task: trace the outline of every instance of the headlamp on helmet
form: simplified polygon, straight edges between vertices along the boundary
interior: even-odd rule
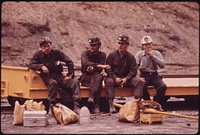
[[[124,43],[129,44],[129,37],[126,35],[123,34],[119,36],[117,40],[118,43]]]
[[[142,36],[141,43],[141,44],[145,44],[152,43],[153,42],[151,37],[149,36],[144,36],[143,38]]]
[[[42,46],[44,44],[48,43],[52,43],[49,37],[42,37],[39,42],[39,45]]]
[[[95,44],[100,45],[101,45],[101,43],[100,38],[96,36],[92,36],[92,37],[88,39],[89,44],[92,45],[97,45]]]

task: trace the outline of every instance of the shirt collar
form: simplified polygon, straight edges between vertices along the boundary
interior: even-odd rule
[[[142,50],[142,56],[145,56],[146,54],[144,50]]]
[[[125,57],[128,53],[127,49],[124,55]],[[116,50],[117,54],[120,55],[119,50]]]
[[[100,53],[100,51],[96,52],[98,53],[92,53],[89,49],[89,53],[90,57],[92,55],[99,55]]]
[[[41,50],[42,54],[42,58],[43,57],[46,55],[52,55],[52,50],[53,52],[52,48],[49,54],[44,54]]]

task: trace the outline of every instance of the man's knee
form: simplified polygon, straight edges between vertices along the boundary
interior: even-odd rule
[[[114,84],[114,79],[112,78],[106,78],[105,81],[106,86],[107,85]]]
[[[48,81],[47,84],[49,86],[53,86],[57,85],[57,81],[52,79],[53,80]]]
[[[163,83],[161,84],[159,89],[157,89],[157,94],[162,96],[165,95],[165,94],[167,87],[165,83]]]
[[[139,85],[141,85],[143,88],[145,84],[145,82],[140,79],[137,79],[138,86]]]
[[[75,79],[72,79],[71,82],[73,85],[79,85],[80,81],[79,83],[79,80]]]
[[[167,89],[167,85],[163,82],[162,85],[162,87],[165,91]]]
[[[145,83],[145,82],[138,78],[138,77],[136,78],[132,78],[131,83],[134,87],[135,86],[144,87]]]
[[[93,74],[92,73],[91,80],[91,81],[100,82],[104,81],[103,80],[103,76],[97,72]]]
[[[157,89],[159,91],[164,91],[165,92],[167,88],[167,86],[163,81]]]

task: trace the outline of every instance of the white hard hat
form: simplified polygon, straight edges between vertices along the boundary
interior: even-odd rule
[[[151,37],[149,36],[144,36],[143,38],[142,36],[141,43],[142,44],[152,43],[153,42]]]

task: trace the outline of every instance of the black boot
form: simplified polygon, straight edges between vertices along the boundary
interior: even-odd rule
[[[94,107],[92,113],[95,114],[99,115],[101,113],[100,110],[99,105],[95,104],[97,105],[94,105]]]
[[[92,113],[94,106],[94,99],[91,97],[89,97],[87,103],[87,105],[86,105],[89,110],[90,110],[90,113]]]
[[[50,103],[49,105],[49,109],[48,114],[50,117],[54,117],[53,109],[53,105],[55,105]]]
[[[73,111],[78,115],[80,114],[80,110],[79,101],[78,100],[74,100],[74,107]]]

